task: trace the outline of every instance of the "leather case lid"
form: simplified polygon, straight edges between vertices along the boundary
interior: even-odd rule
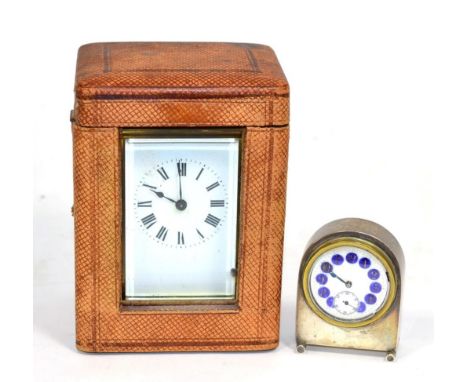
[[[78,53],[75,87],[77,123],[84,126],[112,126],[181,125],[193,122],[206,125],[252,125],[256,126],[285,125],[289,123],[289,86],[275,54],[269,46],[243,43],[149,42],[112,43],[95,43],[82,46]],[[146,117],[132,119],[133,114]],[[122,110],[122,118],[115,117]],[[205,114],[204,118],[196,119],[200,114]],[[181,101],[192,102],[185,105]],[[205,111],[202,104],[208,107]]]
[[[288,84],[275,55],[272,49],[265,45],[234,43],[163,43],[146,42],[142,43],[97,43],[85,45],[79,48],[76,79],[76,94],[78,98],[89,98],[158,96],[163,97],[169,96],[192,97],[209,96],[220,97],[246,95],[250,96],[281,95],[288,95]]]

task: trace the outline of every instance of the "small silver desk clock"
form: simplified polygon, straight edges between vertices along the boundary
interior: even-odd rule
[[[308,345],[380,351],[386,352],[386,360],[391,361],[395,360],[398,337],[399,314],[404,263],[404,255],[396,238],[385,228],[371,221],[354,218],[347,218],[331,222],[320,228],[312,237],[307,245],[300,267],[297,300],[296,333],[297,351],[303,353]]]

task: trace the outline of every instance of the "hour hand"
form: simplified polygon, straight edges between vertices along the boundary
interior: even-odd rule
[[[160,198],[164,198],[174,203],[176,203],[176,201],[164,195],[164,193],[159,191],[151,190],[153,192]]]
[[[157,191],[157,188],[153,186],[145,184],[142,185],[146,187],[147,187],[160,198],[164,198],[174,203],[176,203],[176,201],[164,195],[164,193],[160,191]]]
[[[352,286],[352,282],[350,281],[346,281],[344,280],[333,272],[330,272],[330,275],[335,278],[336,278],[342,282],[347,288],[350,288]]]

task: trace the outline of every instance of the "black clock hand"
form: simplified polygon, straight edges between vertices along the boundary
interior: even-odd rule
[[[174,203],[176,203],[176,201],[164,195],[164,193],[159,191],[151,190],[153,192],[160,198],[164,198]]]
[[[182,166],[181,162],[178,162],[177,165],[179,180],[179,200],[183,200],[182,195],[181,177],[182,170]]]
[[[357,307],[354,306],[347,301],[343,301],[345,305],[349,306],[355,310],[356,312],[357,308]]]
[[[179,181],[179,199],[176,203],[176,208],[180,211],[184,211],[187,207],[187,202],[183,199],[182,192],[182,181],[181,183],[182,176],[186,176],[186,163],[182,163],[181,161],[177,162],[177,166]]]
[[[330,275],[335,278],[336,278],[342,282],[343,283],[344,283],[347,288],[351,288],[352,284],[352,282],[350,281],[346,281],[344,280],[333,272],[330,272]]]
[[[174,203],[176,203],[176,201],[166,196],[165,196],[163,192],[157,191],[157,188],[153,186],[147,184],[143,184],[143,186],[147,187],[160,198],[164,198]]]
[[[333,272],[330,272],[330,275],[335,278],[336,278],[345,284],[346,284],[346,281],[345,281],[340,277]]]
[[[183,200],[182,199],[177,201],[164,195],[164,193],[159,191],[156,191],[152,189],[149,190],[153,192],[160,198],[164,198],[170,201],[175,204],[176,208],[181,211],[185,210],[187,206],[187,203]]]

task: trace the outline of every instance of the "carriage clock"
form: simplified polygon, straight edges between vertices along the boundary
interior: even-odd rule
[[[307,245],[300,267],[297,302],[296,331],[297,350],[304,353],[307,345],[372,350],[386,352],[386,360],[391,361],[395,360],[398,337],[399,313],[404,262],[403,252],[395,237],[383,227],[370,221],[352,218],[332,221],[319,229],[312,237]]]
[[[287,81],[273,51],[268,46],[242,43],[96,43],[79,48],[75,88],[75,106],[71,116],[74,148],[74,199],[76,282],[76,345],[79,350],[90,352],[223,351],[275,349],[278,343],[289,117],[289,91]]]

